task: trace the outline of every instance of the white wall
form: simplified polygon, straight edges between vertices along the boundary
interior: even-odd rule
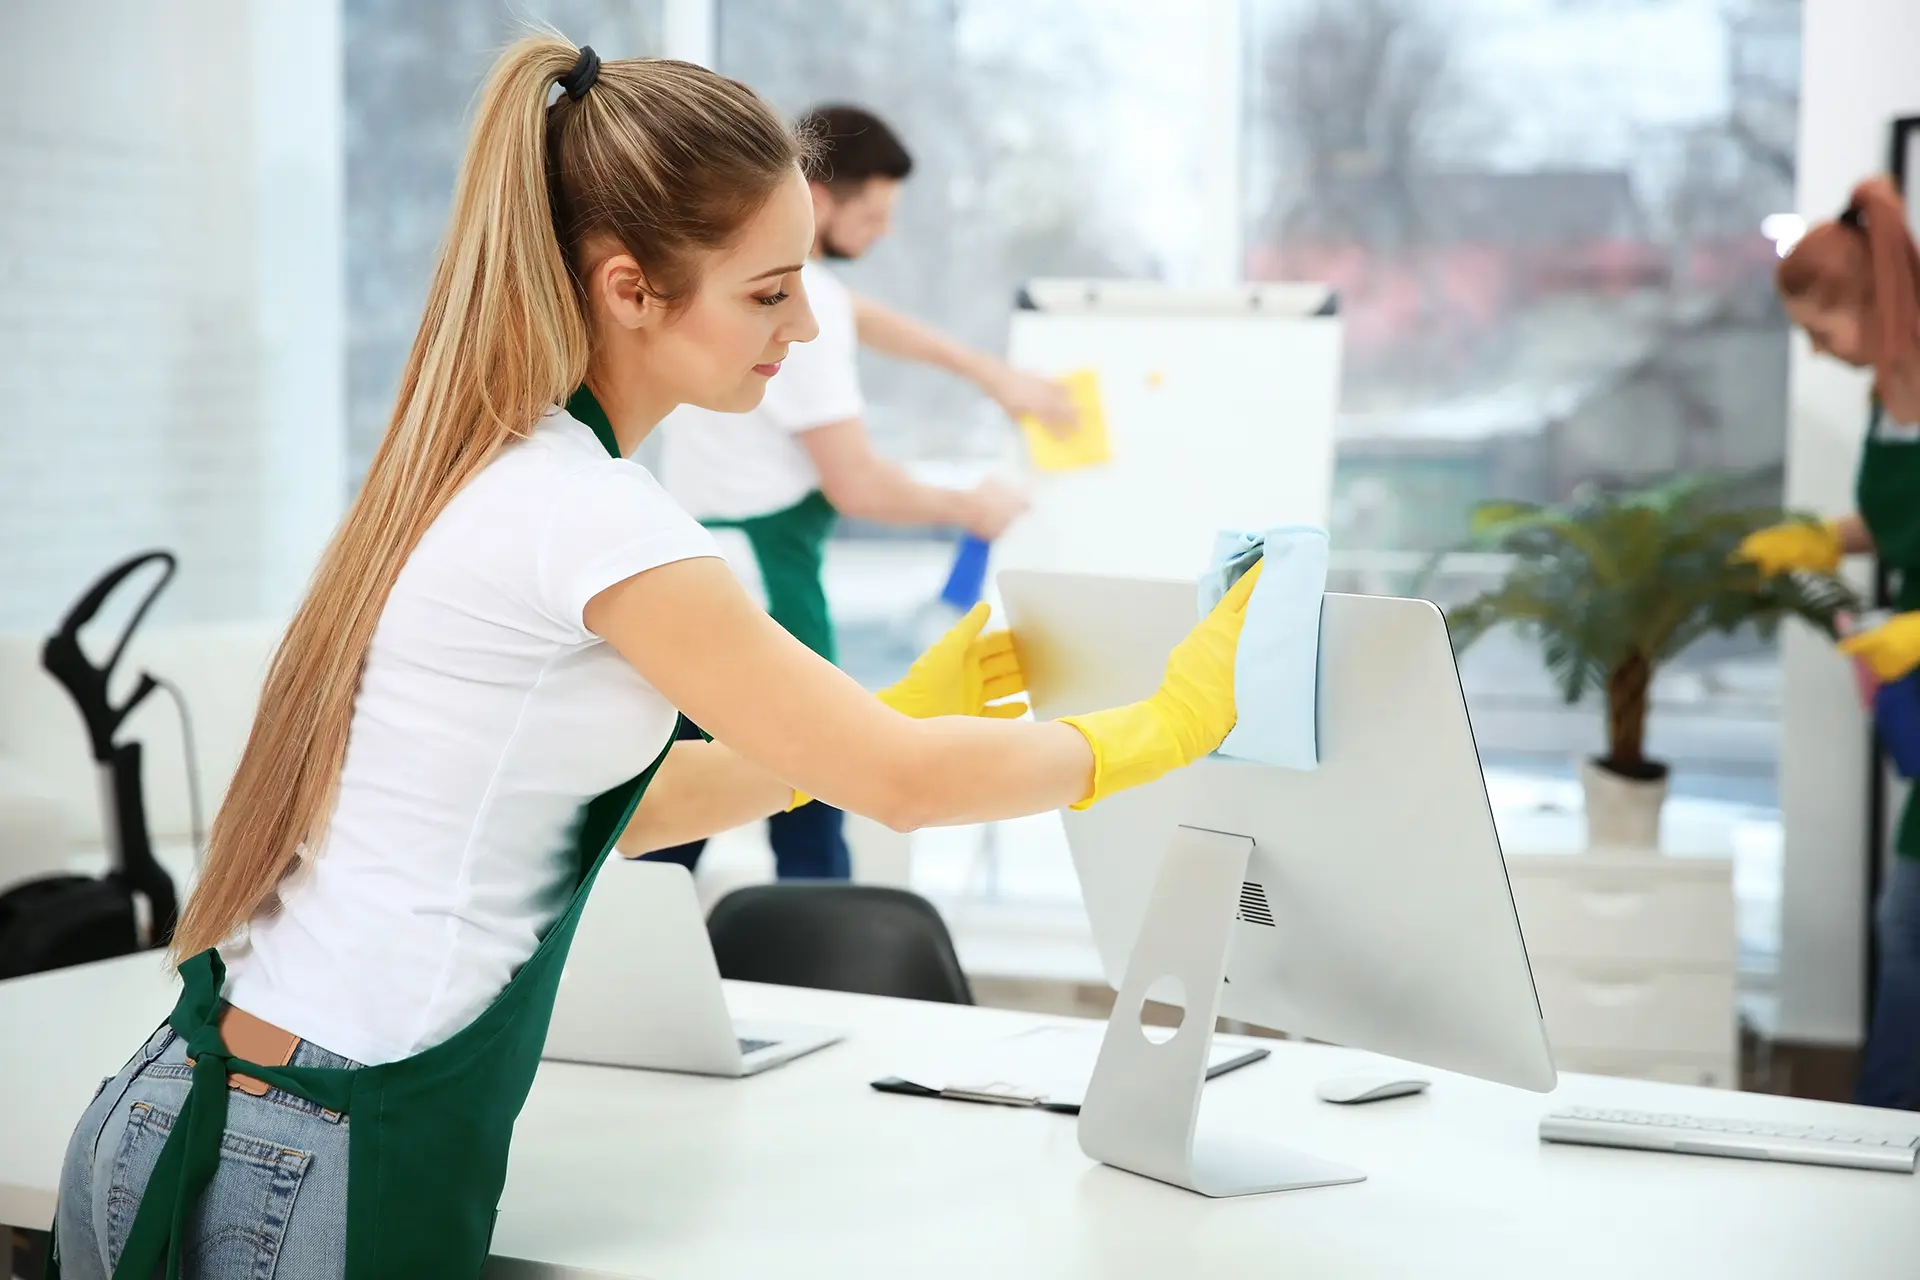
[[[255,492],[262,538],[258,607],[272,618],[291,613],[342,513],[347,492],[344,70],[340,0],[252,0],[253,179],[257,314],[261,387],[258,421],[265,453]]]
[[[0,629],[49,629],[74,596],[115,558],[157,544],[179,551],[182,570],[162,609],[175,618],[238,618],[285,606],[343,497],[339,466],[338,213],[338,38],[329,32],[334,4],[287,0],[67,0],[58,4],[0,4],[0,564]]]
[[[1848,671],[1821,640],[1799,631],[1785,640],[1780,780],[1786,843],[1779,1035],[1812,1042],[1855,1043],[1862,1035],[1866,869],[1864,862],[1867,729]],[[1830,218],[1844,206],[1850,188],[1862,177],[1885,168],[1890,119],[1920,112],[1920,4],[1913,0],[1808,0],[1805,11],[1803,79],[1798,154],[1798,208],[1808,218]],[[1868,378],[1812,354],[1797,334],[1790,367],[1788,499],[1795,506],[1835,513],[1851,509],[1854,471],[1867,416]]]
[[[661,51],[663,56],[681,59],[710,67],[714,65],[716,27],[714,7],[716,0],[664,0],[661,12]]]

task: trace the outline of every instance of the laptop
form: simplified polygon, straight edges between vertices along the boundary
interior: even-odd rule
[[[728,1011],[721,979],[689,872],[677,863],[632,861],[614,856],[602,870],[586,904],[560,984],[543,1055],[546,1060],[730,1077],[751,1076],[840,1041],[845,1033],[827,1028],[759,1022],[735,1022]]]

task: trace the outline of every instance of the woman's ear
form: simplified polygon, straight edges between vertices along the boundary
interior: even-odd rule
[[[623,329],[638,330],[654,327],[663,315],[665,308],[647,289],[644,274],[634,258],[624,252],[608,255],[591,269],[587,282],[587,291],[592,310],[606,322]]]

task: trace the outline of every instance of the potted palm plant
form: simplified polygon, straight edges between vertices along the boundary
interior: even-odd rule
[[[1838,578],[1803,574],[1767,577],[1732,556],[1745,535],[1786,518],[1778,508],[1752,502],[1753,482],[1718,477],[1682,476],[1656,486],[1622,493],[1587,487],[1561,506],[1492,501],[1472,511],[1469,550],[1507,554],[1513,561],[1501,583],[1448,612],[1448,623],[1457,651],[1463,651],[1495,627],[1510,624],[1537,641],[1567,703],[1578,703],[1588,692],[1602,692],[1606,707],[1606,750],[1582,766],[1591,847],[1655,849],[1667,784],[1668,765],[1647,757],[1644,738],[1656,671],[1709,633],[1732,634],[1748,628],[1770,637],[1785,617],[1798,617],[1833,636],[1837,617],[1858,608],[1851,590]]]

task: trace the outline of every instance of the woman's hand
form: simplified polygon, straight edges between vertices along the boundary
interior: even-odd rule
[[[1734,553],[1734,560],[1754,564],[1764,578],[1791,572],[1808,572],[1831,574],[1838,570],[1845,548],[1837,522],[1789,521],[1756,531],[1744,538]]]
[[[1213,752],[1237,723],[1233,676],[1247,604],[1260,575],[1263,561],[1249,570],[1170,654],[1161,687],[1143,702],[1086,715],[1063,718],[1086,737],[1096,757],[1093,790],[1073,807],[1080,810],[1120,790],[1144,784]]]
[[[1841,652],[1865,662],[1881,683],[1893,683],[1920,667],[1920,612],[1898,613],[1882,625],[1841,640],[1838,646]]]
[[[877,694],[882,703],[917,720],[952,715],[1014,719],[1028,712],[1026,703],[999,701],[1026,691],[1011,633],[1004,629],[982,634],[990,613],[987,603],[976,604],[972,610],[913,663],[905,677]]]

